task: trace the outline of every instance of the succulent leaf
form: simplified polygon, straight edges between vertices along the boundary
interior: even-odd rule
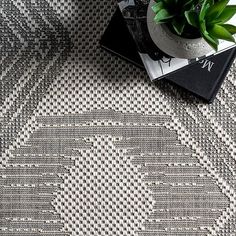
[[[235,39],[234,38],[228,30],[224,28],[224,26],[219,25],[215,24],[214,26],[208,29],[208,33],[214,37],[217,38],[233,42],[235,42]]]
[[[156,4],[152,6],[152,10],[156,13],[159,13],[157,12],[164,8],[164,6],[163,2],[160,2],[156,3]]]
[[[203,37],[208,44],[216,51],[218,50],[218,46],[219,42],[218,40],[212,37],[206,32],[203,34]]]
[[[186,24],[186,20],[184,18],[182,19],[175,19],[177,18],[173,19],[172,24],[173,27],[175,31],[178,35],[181,35],[183,32],[184,28]]]
[[[211,7],[214,3],[214,0],[208,0],[208,2],[210,5]],[[216,1],[217,1],[218,0],[216,0]]]
[[[236,33],[236,26],[229,24],[223,24],[222,26],[229,32],[233,35],[234,34]]]
[[[214,19],[220,15],[222,13],[229,1],[230,0],[219,0],[221,1],[217,1],[215,4],[211,5],[207,13],[207,18],[210,19]]]
[[[218,17],[217,19],[213,20],[213,22],[220,22],[224,23],[228,21],[235,15],[236,11],[236,5],[229,5],[231,6],[226,6],[226,7]]]
[[[198,26],[198,17],[197,13],[193,10],[188,10],[190,11],[185,11],[185,14],[184,12],[187,21],[188,23],[189,24],[197,28]]]
[[[168,22],[169,19],[173,18],[174,15],[170,14],[166,9],[161,9],[156,15],[154,19],[157,23],[163,23]]]
[[[199,22],[200,26],[200,31],[203,33],[208,30],[206,28],[205,20],[201,20],[203,21]]]
[[[199,20],[202,21],[205,17],[206,13],[210,6],[209,2],[207,1],[209,0],[205,0],[202,6],[201,10],[199,14]]]

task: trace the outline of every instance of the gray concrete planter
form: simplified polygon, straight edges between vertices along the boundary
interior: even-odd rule
[[[147,23],[149,32],[151,37],[153,41],[157,46],[159,48],[164,52],[173,57],[191,59],[200,57],[212,51],[212,49],[206,42],[203,38],[190,39],[184,38],[181,37],[171,32],[165,24],[156,24],[154,21],[155,14],[151,8],[155,3],[153,0],[151,0],[148,8],[147,15]]]

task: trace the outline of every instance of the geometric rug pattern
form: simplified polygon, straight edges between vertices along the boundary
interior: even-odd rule
[[[208,235],[231,236],[236,234],[236,98],[235,63],[232,67],[214,103],[208,105],[189,94],[173,86],[161,81],[156,84],[151,83],[145,72],[99,49],[99,40],[116,8],[115,2],[100,1],[46,0],[5,0],[0,3],[1,52],[0,111],[0,235],[7,236],[88,236],[92,235],[173,236],[204,236]]]

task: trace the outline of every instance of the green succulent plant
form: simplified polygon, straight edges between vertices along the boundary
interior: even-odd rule
[[[236,42],[232,35],[236,33],[236,26],[229,24],[225,23],[230,20],[236,13],[236,5],[227,5],[230,0],[222,0],[214,3],[214,0],[205,0],[198,15],[195,10],[190,10],[185,12],[185,16],[189,24],[199,29],[202,36],[208,43],[210,45],[216,50],[218,49],[219,39],[228,40],[226,41]]]
[[[193,32],[197,33],[203,37],[209,45],[210,45],[216,50],[218,49],[219,39],[235,42],[235,40],[232,35],[236,33],[236,26],[226,23],[236,14],[236,5],[227,5],[229,2],[229,0],[174,0],[155,0],[155,3],[152,8],[155,13],[154,21],[159,24],[161,23],[165,23],[169,26],[179,35],[184,37],[184,36],[193,34]],[[191,34],[186,34],[188,30]]]
[[[152,9],[155,13],[156,14],[154,20],[157,23],[169,23],[177,34],[180,35],[182,34],[185,27],[188,22],[184,14],[185,11],[188,11],[192,9],[196,1],[194,0],[154,0],[157,2],[153,5]]]

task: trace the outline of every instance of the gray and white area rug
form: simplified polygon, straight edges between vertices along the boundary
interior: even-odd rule
[[[79,0],[1,0],[0,4],[0,70],[1,74],[0,99],[1,158],[0,163],[0,236],[178,236],[236,236],[236,230],[236,95],[235,64],[232,68],[213,105],[207,105],[176,88],[161,82],[157,85],[152,84],[144,72],[110,55],[99,48],[98,42],[115,8],[115,2]]]

